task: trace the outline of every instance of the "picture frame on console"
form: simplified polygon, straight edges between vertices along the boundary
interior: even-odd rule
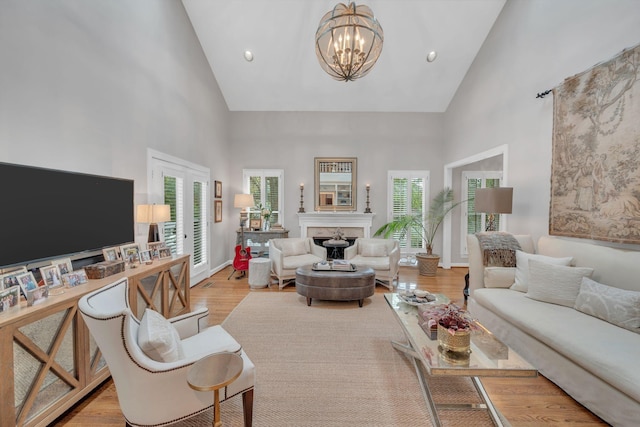
[[[164,247],[159,249],[159,259],[162,259],[171,258],[172,256],[170,248]]]
[[[28,271],[20,273],[16,277],[18,283],[24,295],[28,297],[29,292],[38,288],[38,284],[34,277],[32,272]]]
[[[20,290],[19,286],[13,286],[0,291],[0,313],[4,313],[8,312],[12,308],[18,306],[20,299]]]
[[[66,274],[62,274],[63,284],[71,288],[88,282],[88,278],[86,273],[83,269],[76,271]]]
[[[262,220],[260,219],[251,219],[250,222],[250,230],[255,231],[260,231],[262,226]]]
[[[110,248],[106,248],[102,249],[102,251],[105,261],[115,261],[119,260],[120,256],[120,253],[117,247],[108,247]]]
[[[73,272],[73,267],[70,258],[61,258],[63,259],[59,259],[53,260],[51,261],[51,265],[55,265],[57,266],[59,270],[61,275],[67,274]]]
[[[139,260],[141,264],[146,263],[150,264],[151,262],[152,264],[152,251],[150,250],[143,250],[145,251],[140,251],[139,256]]]
[[[127,262],[134,262],[138,261],[139,257],[140,248],[138,244],[132,243],[134,244],[129,244],[120,246],[120,250],[123,261],[124,260]]]
[[[151,252],[151,256],[153,260],[159,258],[159,251],[160,249],[165,247],[165,242],[161,241],[162,242],[149,242],[147,245],[147,249]]]
[[[45,286],[38,287],[27,292],[27,306],[31,306],[38,303],[43,302],[49,295],[49,290],[48,286],[44,285]]]
[[[47,285],[50,290],[55,288],[62,287],[63,285],[61,274],[59,269],[57,265],[52,265],[48,266],[42,267],[39,270],[43,281],[45,285]]]
[[[9,288],[15,286],[19,286],[19,283],[17,279],[17,276],[27,271],[26,267],[22,266],[14,269],[0,276],[0,290]]]

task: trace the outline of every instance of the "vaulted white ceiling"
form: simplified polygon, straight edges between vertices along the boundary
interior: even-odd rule
[[[352,112],[444,112],[449,104],[504,5],[505,0],[368,0],[355,3],[370,6],[384,31],[384,45],[380,59],[369,74],[358,80],[350,82],[334,81],[319,67],[314,48],[314,37],[321,17],[339,2],[334,0],[182,0],[230,111],[329,111]],[[429,63],[425,59],[430,50],[439,52],[436,61]],[[245,61],[244,54],[249,49],[255,57],[252,62]]]

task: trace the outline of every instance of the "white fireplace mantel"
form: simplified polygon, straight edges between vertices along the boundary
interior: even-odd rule
[[[298,213],[301,237],[315,237],[312,235],[308,235],[308,230],[315,228],[329,228],[333,229],[338,228],[355,228],[362,229],[362,233],[361,237],[367,238],[371,237],[371,229],[373,218],[375,214],[371,213],[339,212],[313,212],[309,213]]]

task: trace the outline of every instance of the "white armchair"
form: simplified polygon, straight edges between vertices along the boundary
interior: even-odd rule
[[[269,240],[269,256],[273,275],[277,277],[279,281],[279,289],[283,289],[286,285],[286,280],[295,279],[295,270],[299,267],[312,264],[321,261],[326,260],[327,253],[326,248],[316,245],[312,238],[278,238]]]
[[[128,302],[128,280],[124,278],[84,296],[79,300],[78,307],[108,366],[115,384],[121,409],[128,425],[135,426],[164,426],[199,414],[213,407],[213,393],[192,390],[187,382],[187,374],[191,366],[200,359],[212,353],[229,352],[239,354],[243,360],[243,370],[239,378],[220,390],[220,402],[242,393],[245,426],[252,426],[253,393],[255,378],[255,367],[243,351],[239,343],[219,325],[206,327],[207,308],[203,308],[168,320],[179,336],[180,359],[169,362],[160,362],[148,357],[139,345],[139,330],[142,324],[131,312]]]
[[[358,267],[370,267],[374,269],[376,277],[376,281],[393,290],[393,283],[398,277],[400,254],[399,244],[397,240],[391,239],[365,238],[357,238],[352,246],[345,248],[344,253],[344,259],[349,261]]]

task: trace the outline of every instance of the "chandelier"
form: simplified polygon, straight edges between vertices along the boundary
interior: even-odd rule
[[[316,54],[322,68],[333,78],[337,80],[350,81],[363,77],[372,69],[381,54],[383,42],[383,30],[370,8],[362,5],[357,6],[351,1],[348,6],[342,3],[337,4],[332,10],[325,14],[321,20],[316,33]]]

